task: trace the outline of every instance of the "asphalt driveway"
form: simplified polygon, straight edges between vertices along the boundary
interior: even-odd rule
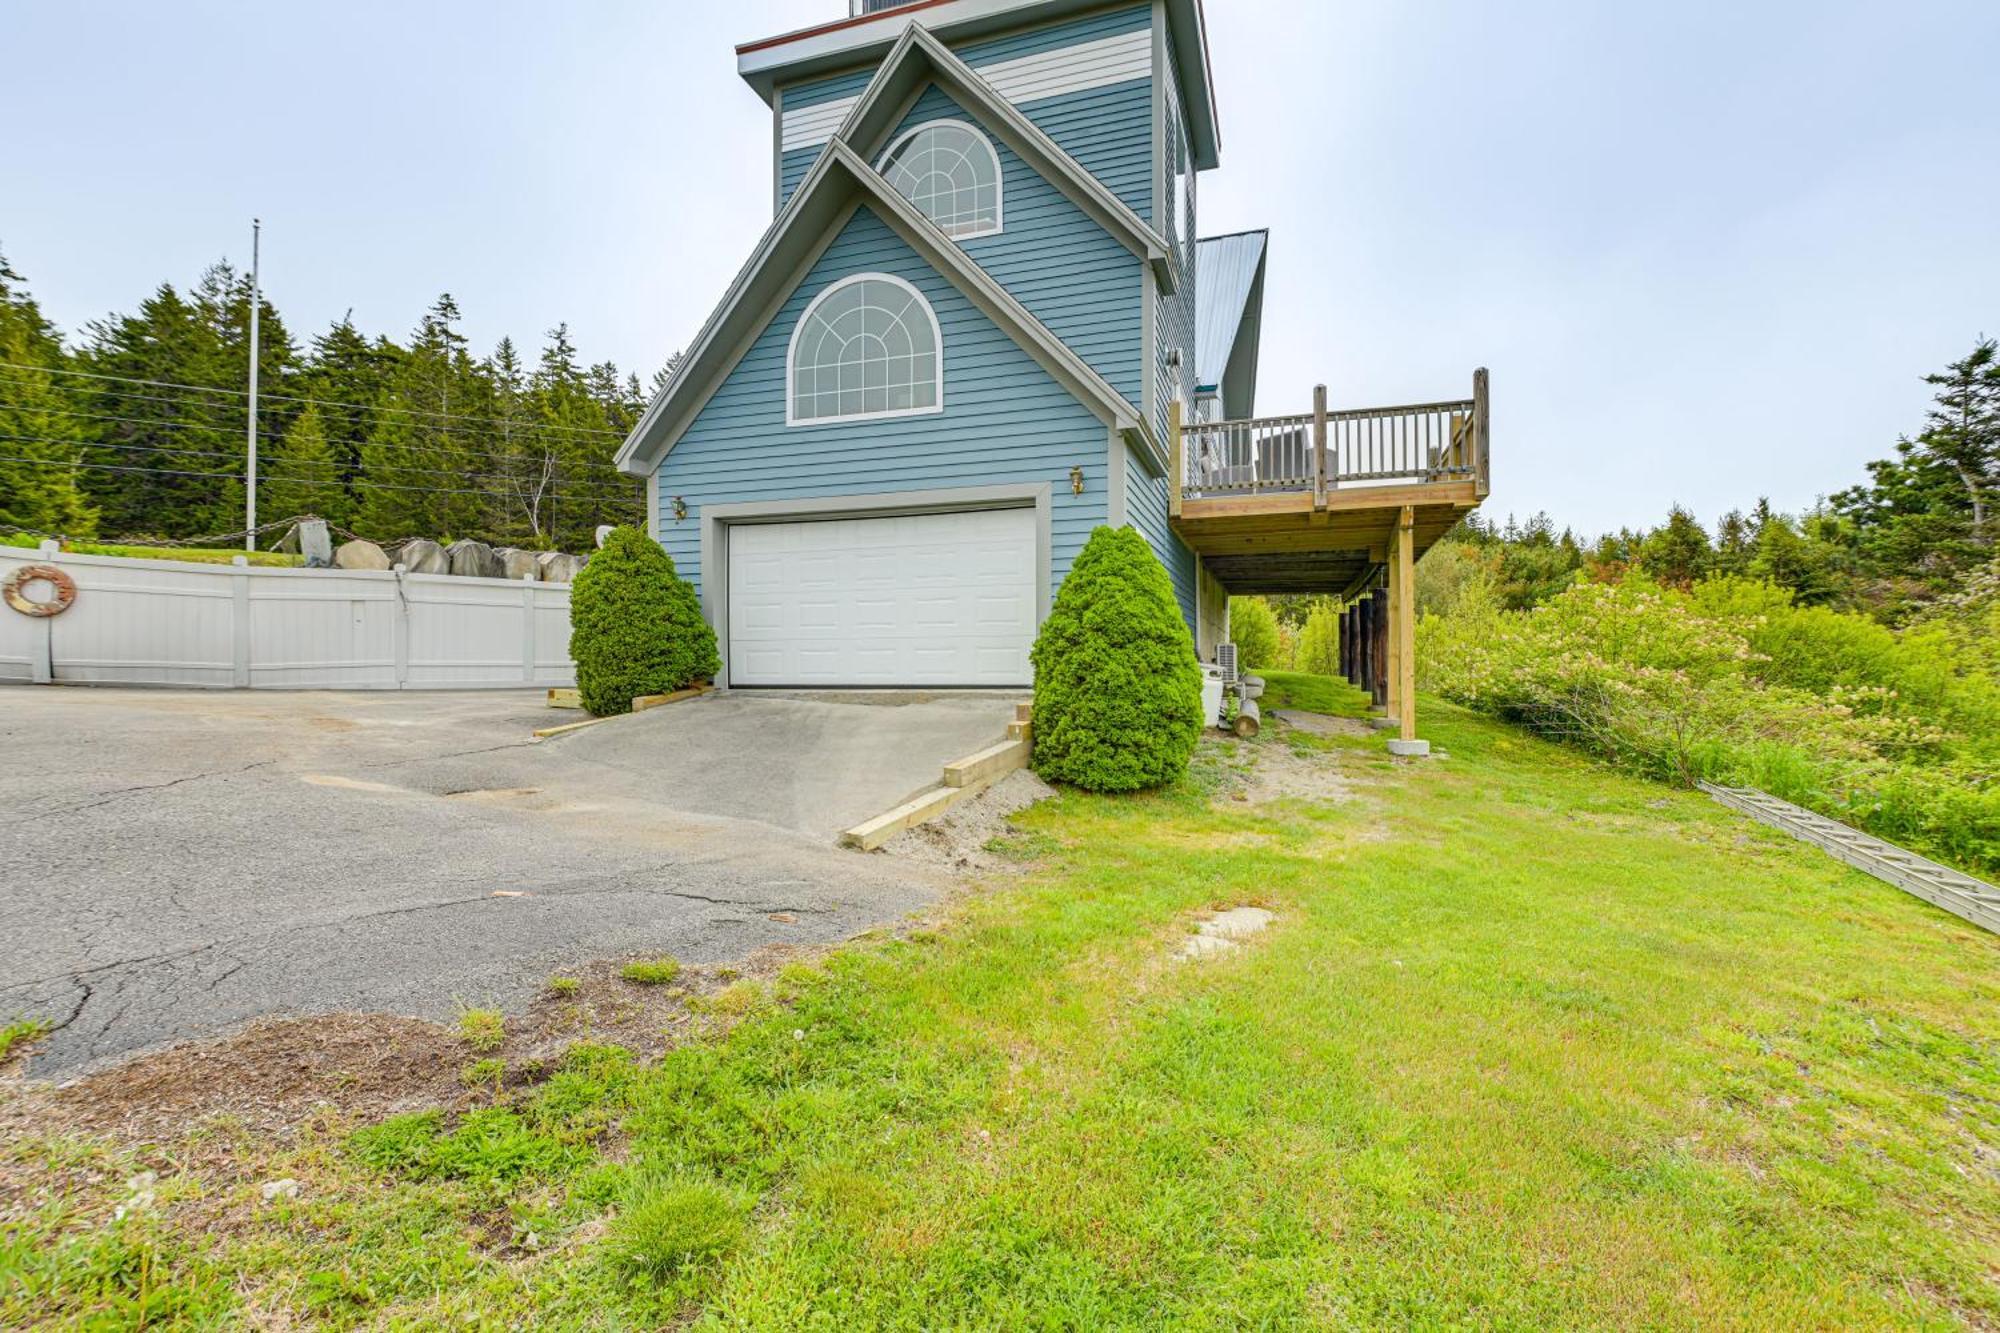
[[[658,951],[698,964],[735,960],[766,944],[830,942],[924,906],[945,888],[932,871],[832,847],[834,833],[935,782],[939,764],[998,738],[1012,709],[1001,696],[711,696],[534,744],[531,729],[565,719],[528,693],[202,693],[6,687],[0,699],[0,1021],[31,1015],[58,1025],[35,1056],[31,1074],[57,1076],[167,1042],[214,1033],[256,1016],[367,1009],[447,1020],[458,1004],[517,1007],[547,975],[595,959]]]

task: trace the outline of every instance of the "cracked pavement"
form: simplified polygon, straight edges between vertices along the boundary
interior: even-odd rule
[[[0,1019],[43,1017],[56,1028],[32,1056],[30,1075],[60,1078],[174,1041],[216,1034],[255,1017],[365,1009],[449,1021],[459,1004],[518,1009],[547,976],[598,958],[660,952],[697,964],[736,960],[769,943],[830,943],[926,906],[949,886],[934,870],[833,848],[834,833],[936,782],[939,765],[997,739],[1012,709],[998,696],[711,696],[534,744],[532,729],[581,716],[548,711],[539,693],[246,693],[2,687],[0,707]]]

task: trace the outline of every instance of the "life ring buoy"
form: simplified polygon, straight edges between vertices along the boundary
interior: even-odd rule
[[[74,579],[62,569],[49,565],[23,565],[14,569],[0,586],[7,605],[17,612],[27,616],[43,618],[56,616],[67,610],[75,601],[77,589]],[[40,581],[49,583],[54,588],[54,596],[44,601],[36,601],[27,596],[24,590],[29,584]]]

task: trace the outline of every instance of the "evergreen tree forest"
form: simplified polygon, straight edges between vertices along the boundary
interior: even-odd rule
[[[645,405],[640,380],[609,363],[585,364],[565,325],[549,331],[538,351],[525,351],[507,338],[482,356],[462,334],[460,309],[449,294],[440,296],[402,341],[364,333],[346,318],[302,339],[266,297],[260,302],[257,423],[259,527],[310,513],[343,531],[386,543],[413,536],[587,552],[598,525],[637,522],[645,515],[641,485],[612,467],[614,453]],[[250,287],[249,276],[217,263],[185,289],[165,282],[128,313],[109,314],[67,338],[42,314],[24,279],[0,258],[0,535],[186,543],[241,534],[245,526]]]

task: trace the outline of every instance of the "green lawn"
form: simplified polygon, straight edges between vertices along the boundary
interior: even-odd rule
[[[1065,793],[1026,814],[1005,846],[1028,870],[952,907],[936,929],[863,941],[758,993],[732,987],[749,1015],[731,1036],[638,1069],[606,1049],[576,1051],[554,1077],[461,1120],[421,1115],[359,1130],[330,1117],[285,1148],[229,1136],[135,1151],[71,1139],[18,1141],[10,1152],[45,1165],[53,1197],[0,1202],[23,1223],[0,1240],[0,1325],[130,1326],[143,1300],[154,1322],[498,1327],[1007,1328],[1393,1326],[1740,1328],[1993,1326],[2000,1304],[2000,941],[1694,796],[1640,782],[1428,700],[1422,729],[1450,758],[1398,765],[1370,738],[1315,738],[1271,727],[1254,743],[1208,742],[1187,782],[1166,794],[1117,800]],[[1273,908],[1276,925],[1236,956],[1192,965],[1167,961],[1197,912],[1239,902]],[[1255,765],[1348,788],[1340,802],[1235,800]],[[158,1207],[111,1224],[127,1175],[145,1165],[161,1171]],[[298,1199],[260,1202],[257,1181],[299,1178]]]
[[[1254,673],[1266,681],[1266,690],[1260,701],[1264,707],[1275,709],[1296,709],[1354,718],[1366,716],[1369,709],[1369,696],[1344,680],[1298,672],[1263,670]]]

